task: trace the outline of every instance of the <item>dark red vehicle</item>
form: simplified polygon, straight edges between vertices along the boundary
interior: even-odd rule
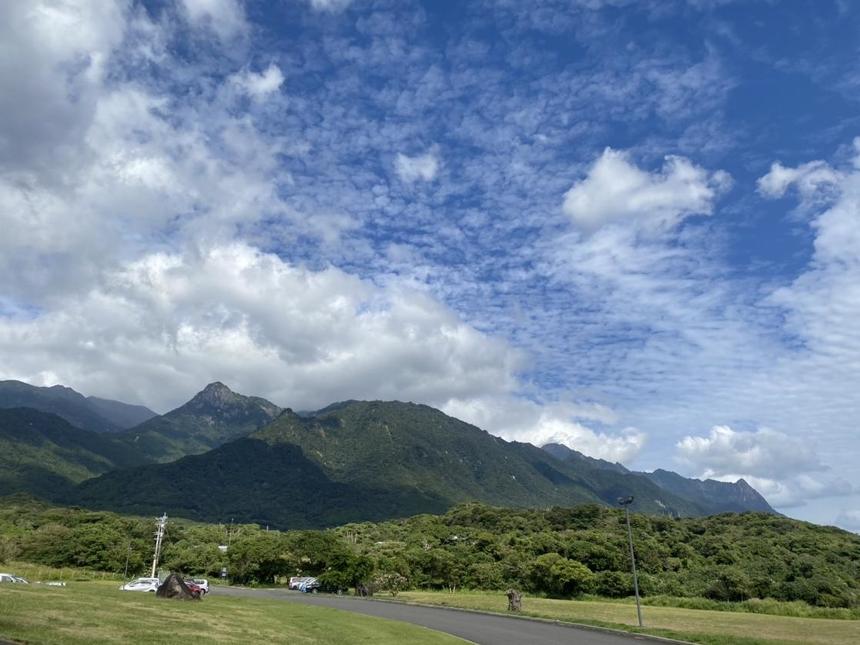
[[[188,579],[184,581],[186,585],[191,592],[196,597],[201,598],[205,596],[208,591],[208,589],[192,580]]]

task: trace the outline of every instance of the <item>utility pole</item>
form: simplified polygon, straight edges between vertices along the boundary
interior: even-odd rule
[[[164,535],[168,518],[165,512],[161,518],[157,518],[157,530],[155,534],[156,540],[154,555],[152,566],[151,575],[152,578],[156,577],[156,572]]]
[[[131,548],[131,539],[129,539],[127,550],[127,555],[125,563],[124,579],[127,579],[128,575],[128,571],[129,563]]]
[[[629,507],[634,500],[633,496],[623,497],[618,499],[618,503],[625,508],[629,545],[635,594],[638,622],[639,628],[643,627],[643,624],[638,586],[638,581],[632,535],[630,519]]]

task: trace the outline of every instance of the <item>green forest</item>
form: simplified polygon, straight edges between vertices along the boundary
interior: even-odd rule
[[[248,584],[282,583],[290,575],[318,575],[327,590],[349,589],[360,582],[393,594],[406,589],[469,589],[502,590],[512,586],[533,594],[564,598],[589,594],[618,599],[633,595],[624,512],[595,505],[539,510],[506,509],[468,502],[442,515],[420,515],[404,520],[346,525],[323,531],[276,531],[255,525],[206,524],[170,519],[162,560],[163,569],[216,577],[225,566],[232,582]],[[643,596],[701,598],[722,602],[739,602],[754,598],[804,602],[817,607],[858,609],[860,602],[860,536],[835,528],[823,527],[761,512],[694,518],[677,518],[632,514],[631,519]],[[24,561],[59,567],[77,567],[130,575],[142,573],[151,561],[154,519],[52,506],[18,495],[0,500],[0,561]],[[218,545],[229,546],[225,554]]]

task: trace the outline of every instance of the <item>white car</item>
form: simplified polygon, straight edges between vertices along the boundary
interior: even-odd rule
[[[292,590],[298,590],[301,584],[312,579],[311,577],[305,576],[294,576],[289,579],[288,588]]]
[[[127,591],[156,592],[160,584],[159,578],[142,577],[125,584],[120,587],[120,590]]]
[[[26,584],[30,583],[24,578],[7,573],[0,573],[0,583]]]

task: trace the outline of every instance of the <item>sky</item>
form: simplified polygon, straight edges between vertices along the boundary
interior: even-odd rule
[[[688,476],[749,481],[782,513],[860,532],[860,80],[860,5],[845,1],[617,0],[452,1],[248,0],[13,0],[0,7],[0,376],[170,410],[214,380],[301,411],[348,399],[396,399],[430,404],[509,440],[560,444],[640,470],[671,469]]]

